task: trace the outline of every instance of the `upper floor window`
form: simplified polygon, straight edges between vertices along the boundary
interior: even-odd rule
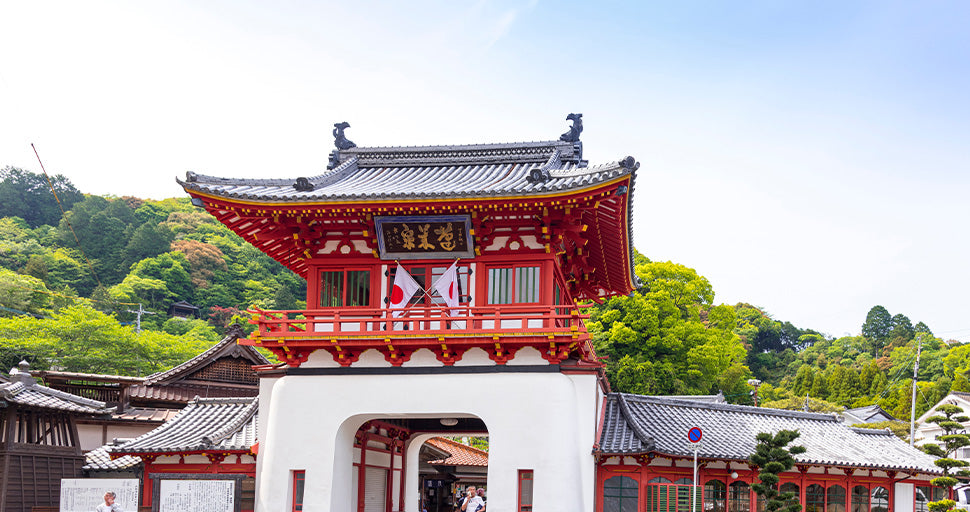
[[[487,270],[488,290],[488,304],[524,304],[540,302],[540,266],[509,266],[507,267],[492,267]]]
[[[319,307],[323,308],[334,307],[365,307],[370,305],[370,295],[371,285],[370,278],[371,272],[367,270],[338,270],[334,271],[319,271]]]

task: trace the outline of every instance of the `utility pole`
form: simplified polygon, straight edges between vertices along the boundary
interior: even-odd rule
[[[153,315],[157,313],[144,310],[140,302],[138,305],[138,310],[132,310],[128,309],[127,312],[131,313],[136,314],[136,332],[139,333],[141,332],[141,318],[143,314],[151,314]]]
[[[917,350],[916,359],[914,367],[912,392],[911,409],[910,441],[910,446],[913,447],[915,439],[915,416],[916,404],[917,380],[921,348],[922,332],[917,338],[918,345]]]
[[[758,408],[759,404],[758,389],[762,382],[758,379],[749,379],[746,383],[755,389],[750,393],[753,397],[754,401],[754,406]]]

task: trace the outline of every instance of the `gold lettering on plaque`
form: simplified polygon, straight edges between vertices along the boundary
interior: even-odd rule
[[[401,236],[403,248],[407,250],[411,250],[415,247],[414,240],[414,231],[406,224],[402,224],[402,232]]]
[[[442,249],[448,251],[452,251],[455,247],[454,237],[452,225],[450,222],[434,230],[438,237],[437,239]]]
[[[434,245],[429,243],[428,241],[430,226],[430,224],[425,224],[418,227],[419,234],[418,237],[421,242],[418,246],[418,248],[426,250],[435,249]]]

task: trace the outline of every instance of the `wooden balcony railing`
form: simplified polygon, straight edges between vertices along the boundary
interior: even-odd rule
[[[440,305],[399,309],[375,308],[331,308],[307,310],[267,311],[257,309],[248,310],[253,316],[250,322],[258,326],[248,343],[272,349],[282,346],[312,348],[340,346],[345,347],[375,348],[391,343],[400,346],[420,347],[426,345],[430,348],[444,343],[455,346],[493,345],[497,342],[522,346],[545,346],[567,343],[570,351],[579,351],[584,358],[592,358],[593,351],[583,320],[589,316],[581,314],[578,306],[517,305],[462,306],[455,308]]]

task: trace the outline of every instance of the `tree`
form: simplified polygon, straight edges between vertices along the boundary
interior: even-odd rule
[[[655,263],[641,257],[637,259],[636,272],[644,284],[632,296],[613,298],[591,309],[592,315],[587,325],[593,336],[597,352],[608,357],[606,374],[617,391],[649,394],[702,394],[716,392],[719,385],[737,386],[737,378],[749,373],[744,364],[746,353],[739,337],[733,332],[737,325],[733,307],[712,305],[714,295],[710,283],[692,269],[669,262]],[[249,294],[256,291],[247,285]]]
[[[871,345],[871,353],[875,356],[884,345],[892,330],[892,317],[886,308],[880,305],[877,305],[871,308],[862,327],[862,335],[870,341]]]
[[[0,217],[21,217],[32,227],[36,228],[41,225],[56,225],[63,215],[51,190],[51,185],[57,193],[57,197],[65,210],[69,210],[74,204],[82,200],[84,196],[67,178],[59,174],[52,177],[49,185],[47,178],[42,174],[33,173],[19,168],[7,166],[0,171]]]
[[[905,343],[914,337],[914,328],[909,318],[902,314],[896,314],[891,319],[890,339],[895,343]]]
[[[802,454],[807,450],[802,446],[787,446],[800,435],[798,431],[788,430],[782,430],[774,435],[767,433],[759,433],[756,437],[757,443],[754,453],[749,456],[750,463],[759,469],[759,477],[760,483],[753,484],[752,489],[759,495],[759,502],[763,502],[765,512],[799,512],[802,508],[795,493],[789,492],[781,493],[778,488],[779,474],[793,468],[795,463],[794,455]]]
[[[937,436],[938,443],[927,443],[923,445],[923,450],[932,455],[939,458],[934,463],[943,470],[943,476],[931,480],[932,485],[949,490],[959,482],[951,472],[964,477],[970,477],[970,472],[964,469],[959,469],[970,465],[967,461],[951,458],[955,451],[960,448],[970,446],[970,436],[964,433],[956,433],[964,429],[962,423],[970,421],[970,417],[963,415],[963,409],[953,404],[941,404],[936,409],[936,415],[929,417],[926,421],[937,425],[944,431],[943,435]],[[929,503],[928,506],[931,512],[945,512],[953,508],[955,504],[954,500],[946,499]]]

